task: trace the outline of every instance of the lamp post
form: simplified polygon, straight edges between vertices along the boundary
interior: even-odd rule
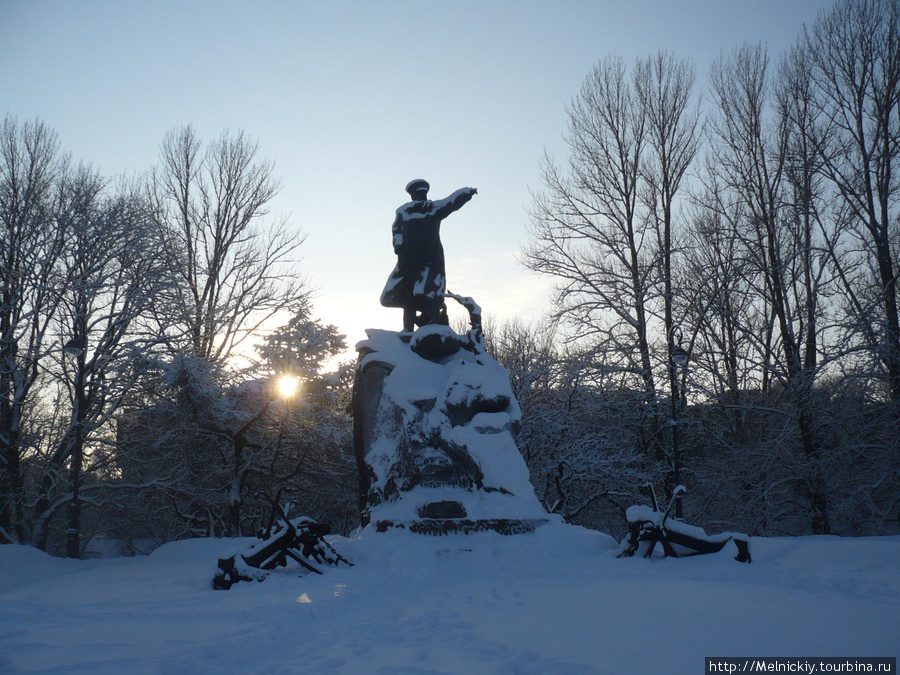
[[[677,489],[681,484],[681,459],[679,443],[679,425],[678,404],[681,397],[681,388],[679,384],[678,375],[683,373],[689,359],[689,354],[681,345],[681,331],[677,326],[671,331],[670,344],[671,348],[669,365],[671,388],[671,418],[673,453],[673,472],[675,495],[675,518],[680,520],[683,516],[682,499],[681,492]]]
[[[86,403],[84,375],[86,344],[85,320],[80,312],[75,321],[75,333],[73,338],[66,343],[63,349],[65,354],[75,359],[76,376],[74,386],[73,416],[75,423],[70,459],[70,476],[72,484],[72,498],[69,505],[69,523],[66,539],[66,557],[80,559],[81,506],[79,493],[83,460],[83,424]]]

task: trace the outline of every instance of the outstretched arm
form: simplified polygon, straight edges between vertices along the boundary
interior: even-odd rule
[[[437,200],[433,202],[434,211],[438,218],[442,219],[460,208],[469,201],[477,192],[476,188],[466,187],[456,191],[446,198],[441,200]]]

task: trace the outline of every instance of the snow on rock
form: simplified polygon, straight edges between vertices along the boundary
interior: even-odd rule
[[[371,329],[367,331],[368,339],[358,344],[356,413],[362,429],[362,440],[357,439],[357,454],[364,460],[368,519],[395,523],[421,518],[424,506],[437,503],[460,504],[467,520],[516,519],[532,521],[549,519],[534,494],[524,460],[515,445],[515,433],[522,414],[510,387],[508,373],[486,353],[476,336],[460,336],[445,326],[430,325],[417,330],[406,343],[400,333]]]

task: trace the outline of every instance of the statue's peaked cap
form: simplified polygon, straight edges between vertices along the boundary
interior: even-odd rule
[[[415,179],[407,184],[405,190],[412,196],[417,192],[423,189],[427,191],[430,189],[430,184],[426,180],[422,179]]]

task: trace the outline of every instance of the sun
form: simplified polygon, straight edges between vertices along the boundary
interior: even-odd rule
[[[298,378],[290,375],[282,375],[277,381],[276,386],[278,393],[281,398],[290,398],[296,395],[300,388],[300,382]]]

